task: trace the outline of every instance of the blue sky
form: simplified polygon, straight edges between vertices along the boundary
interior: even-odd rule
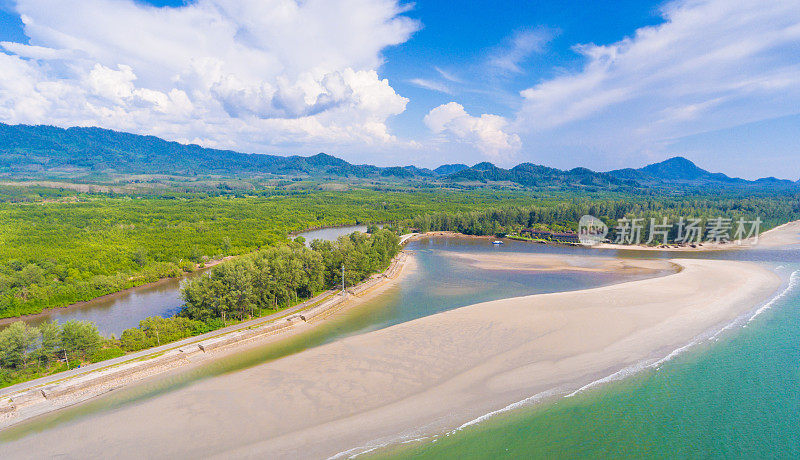
[[[665,2],[627,1],[473,1],[469,2],[370,0],[204,0],[189,2],[114,0],[83,0],[75,4],[53,0],[0,0],[0,122],[65,125],[92,125],[249,152],[308,155],[322,150],[355,162],[433,166],[444,163],[491,161],[504,167],[526,161],[563,168],[585,166],[599,170],[641,165],[682,154],[705,168],[747,178],[774,176],[796,180],[800,175],[800,31],[800,10],[795,0],[676,0]]]
[[[383,67],[385,74],[399,91],[411,99],[405,113],[397,117],[395,127],[410,136],[423,126],[419,123],[431,108],[452,101],[455,96],[469,113],[494,113],[510,117],[520,107],[518,92],[543,79],[580,67],[583,59],[571,50],[572,44],[596,41],[602,43],[618,41],[639,27],[662,22],[656,13],[657,4],[641,1],[622,1],[613,5],[607,2],[587,1],[574,2],[566,9],[561,2],[543,1],[480,1],[464,2],[456,15],[450,2],[424,0],[416,3],[408,15],[418,20],[423,26],[409,41],[385,51],[386,62]],[[545,41],[538,52],[521,53],[518,65],[521,72],[497,71],[487,74],[487,62],[491,57],[509,52],[515,34],[541,35]],[[416,78],[444,86],[450,94],[430,90],[411,83]],[[463,83],[448,81],[437,69],[460,79]]]

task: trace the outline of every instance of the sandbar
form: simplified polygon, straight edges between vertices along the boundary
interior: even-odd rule
[[[570,392],[627,367],[663,357],[717,327],[727,324],[769,298],[781,284],[779,277],[762,266],[746,262],[675,259],[683,269],[674,274],[586,290],[519,297],[471,305],[348,338],[241,371],[204,380],[163,395],[46,430],[0,446],[0,455],[7,458],[67,456],[85,458],[173,458],[177,457],[326,458],[343,452],[354,453],[378,445],[423,435],[441,433],[514,402],[548,391]]]

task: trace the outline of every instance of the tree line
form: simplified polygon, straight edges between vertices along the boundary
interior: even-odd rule
[[[721,216],[735,221],[740,218],[749,220],[762,219],[761,232],[791,220],[800,219],[800,198],[792,194],[744,198],[723,196],[715,197],[702,195],[677,198],[663,197],[650,197],[643,199],[606,199],[602,200],[578,198],[553,204],[522,206],[492,207],[481,210],[461,212],[440,212],[417,215],[408,224],[421,232],[434,231],[450,231],[471,235],[500,235],[518,232],[524,228],[555,231],[577,231],[579,219],[584,215],[592,215],[604,221],[610,230],[609,237],[614,239],[616,226],[623,218],[642,219],[643,234],[649,234],[652,217],[658,225],[665,218],[670,222],[676,222],[681,218],[699,218],[706,222]],[[674,228],[670,230],[672,238],[678,228]]]
[[[370,275],[385,269],[399,250],[399,238],[395,232],[373,228],[371,234],[355,233],[341,237],[335,242],[316,240],[307,248],[302,241],[284,246],[269,248],[216,267],[206,276],[196,278],[186,283],[181,292],[186,304],[179,313],[180,317],[206,322],[221,319],[241,320],[258,315],[266,311],[273,311],[312,297],[322,291],[337,286],[344,276],[344,284],[351,285],[360,282]]]
[[[122,350],[111,340],[102,337],[93,323],[78,321],[68,321],[61,325],[57,321],[46,322],[36,326],[31,326],[21,321],[17,321],[0,331],[0,386],[5,386],[40,376],[77,367],[83,362],[94,362],[122,355]]]

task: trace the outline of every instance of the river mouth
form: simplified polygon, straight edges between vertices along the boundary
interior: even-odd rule
[[[184,281],[200,275],[206,270],[199,270],[182,277],[162,280],[63,308],[49,310],[39,314],[21,318],[0,320],[0,329],[16,320],[22,320],[34,326],[53,319],[63,323],[70,320],[89,321],[94,322],[103,336],[120,336],[125,329],[136,327],[142,319],[151,316],[169,317],[178,312],[183,304],[180,289]],[[650,251],[601,249],[555,245],[546,245],[505,239],[503,245],[491,245],[492,239],[473,237],[447,236],[421,237],[407,244],[408,249],[420,251],[427,250],[448,252],[452,254],[471,254],[477,256],[487,254],[522,253],[560,255],[591,258],[598,257],[613,257],[625,259],[705,258],[757,261],[794,260],[799,259],[798,251],[781,251],[752,249],[744,250],[690,252]],[[440,293],[446,297],[458,297],[459,293],[468,295],[469,288],[480,297],[486,285],[508,281],[508,289],[521,295],[550,291],[527,290],[528,283],[518,270],[508,270],[504,279],[471,280],[470,273],[465,273],[472,284],[468,287],[458,283],[454,286],[443,277],[430,279],[442,282]],[[615,282],[614,276],[609,276],[604,279],[599,274],[594,281],[587,278],[554,275],[548,283],[544,272],[539,279],[542,285],[554,285],[560,290],[580,289]],[[364,232],[367,226],[346,226],[313,230],[296,235],[305,238],[307,243],[315,239],[333,240],[356,231]],[[499,297],[487,294],[484,300],[493,300]]]
[[[796,350],[800,347],[800,258],[795,255],[775,253],[777,261],[768,264],[786,283],[765,303],[754,308],[705,339],[679,348],[652,365],[621,378],[606,378],[603,383],[572,394],[540,394],[508,410],[500,410],[444,434],[421,436],[378,446],[364,453],[363,458],[476,458],[475,452],[480,452],[479,458],[529,457],[533,451],[538,458],[593,457],[600,451],[605,456],[628,458],[764,458],[797,458],[800,453],[797,426],[797,412],[800,407],[797,390],[800,373]],[[534,403],[537,396],[543,403]]]
[[[551,247],[526,243],[511,244],[498,248],[485,239],[458,237],[436,237],[410,242],[406,248],[414,253],[415,269],[404,276],[398,283],[359,305],[341,312],[308,330],[264,345],[251,348],[187,369],[179,369],[138,384],[117,390],[85,403],[35,418],[4,430],[0,438],[6,440],[14,439],[74,420],[148,399],[192,384],[198,381],[252,367],[350,336],[388,327],[422,317],[464,306],[487,301],[526,295],[585,289],[673,273],[668,269],[649,273],[581,272],[566,270],[537,271],[493,269],[483,270],[470,265],[454,255],[511,254],[521,251],[526,253],[575,254],[574,247]],[[604,256],[598,252],[587,251],[587,255]]]

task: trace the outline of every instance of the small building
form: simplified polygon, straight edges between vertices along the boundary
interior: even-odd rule
[[[544,231],[527,228],[520,231],[520,235],[527,235],[531,238],[536,239],[551,239],[553,233],[548,231]]]
[[[564,233],[553,233],[551,237],[552,240],[563,243],[580,243],[579,235],[577,233],[568,232]]]

